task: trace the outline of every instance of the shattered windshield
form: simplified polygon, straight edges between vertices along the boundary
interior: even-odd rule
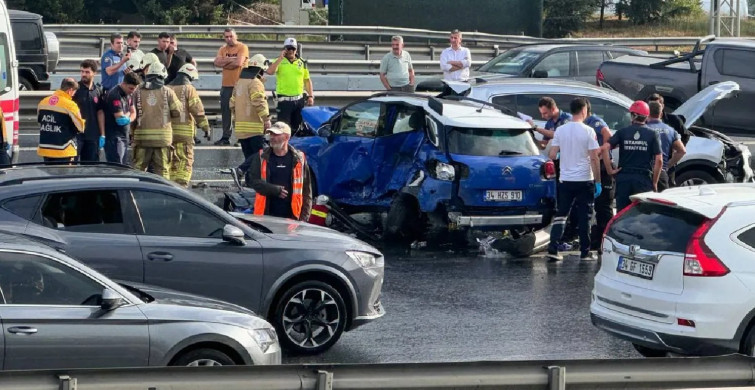
[[[450,153],[454,154],[480,156],[528,156],[537,155],[539,151],[533,140],[533,138],[527,129],[476,128],[451,127],[448,133],[448,148]]]
[[[527,50],[523,49],[513,49],[507,51],[495,58],[491,60],[479,68],[479,72],[486,72],[516,75],[521,74],[528,66],[539,58],[542,53],[538,51]]]

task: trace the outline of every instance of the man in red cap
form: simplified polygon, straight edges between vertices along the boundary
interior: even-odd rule
[[[636,101],[630,107],[629,111],[632,118],[632,124],[617,131],[603,147],[602,156],[607,172],[612,175],[616,175],[616,188],[615,197],[617,210],[621,210],[630,204],[630,195],[651,191],[656,191],[663,163],[660,139],[658,133],[646,126],[646,122],[650,114],[649,105],[642,101]],[[608,150],[619,147],[619,167],[615,171],[612,167]]]

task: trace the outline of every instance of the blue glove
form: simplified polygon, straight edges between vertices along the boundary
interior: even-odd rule
[[[116,119],[116,123],[120,126],[124,126],[129,124],[130,122],[130,118],[127,116],[121,116],[117,118]]]
[[[556,159],[559,160],[560,158],[560,152],[558,152],[557,155]]]
[[[100,136],[99,139],[99,149],[103,149],[105,144],[105,136]]]
[[[602,184],[600,183],[596,183],[595,186],[594,198],[596,198],[600,196],[602,192]]]

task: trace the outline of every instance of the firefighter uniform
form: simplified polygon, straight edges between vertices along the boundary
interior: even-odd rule
[[[180,72],[169,86],[175,93],[183,108],[179,117],[172,119],[173,142],[174,154],[170,170],[170,179],[184,187],[188,187],[191,179],[194,156],[195,123],[207,133],[210,133],[210,126],[205,114],[203,105],[197,91],[188,78],[182,77],[184,73]]]
[[[44,157],[45,161],[66,160],[71,160],[78,154],[76,136],[85,130],[85,122],[76,103],[69,94],[61,90],[56,90],[52,95],[44,98],[38,105],[38,122],[40,126],[40,136],[37,154]]]
[[[241,77],[236,84],[230,102],[234,115],[234,127],[241,146],[245,161],[239,168],[243,171],[247,170],[251,162],[250,158],[254,158],[264,146],[264,124],[270,114],[263,81],[250,71],[247,78],[247,68],[242,72]]]

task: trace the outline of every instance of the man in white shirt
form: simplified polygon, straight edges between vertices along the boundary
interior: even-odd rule
[[[440,58],[440,66],[444,75],[443,80],[468,80],[470,77],[471,55],[469,49],[461,46],[462,33],[456,29],[451,32],[450,40],[451,47],[444,49]]]
[[[594,198],[599,196],[602,190],[600,175],[600,146],[597,141],[596,132],[582,122],[587,118],[588,101],[583,98],[576,98],[570,103],[571,121],[557,128],[552,142],[549,157],[554,160],[560,152],[560,173],[558,191],[557,210],[552,225],[547,257],[554,261],[563,260],[558,253],[558,243],[561,238],[571,207],[576,207],[576,215],[579,221],[580,255],[580,260],[595,260],[590,250],[589,226],[593,207]]]

